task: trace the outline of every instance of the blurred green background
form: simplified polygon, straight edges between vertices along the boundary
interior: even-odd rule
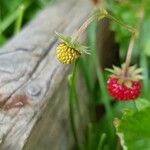
[[[39,10],[41,10],[48,5],[52,4],[55,0],[0,0],[0,45],[4,44],[6,41],[19,31],[21,27],[22,27],[34,17]]]

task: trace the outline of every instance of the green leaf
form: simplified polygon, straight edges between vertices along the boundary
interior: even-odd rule
[[[148,108],[142,109],[142,110],[132,114],[128,115],[128,113],[125,113],[122,118],[121,120],[116,119],[115,122],[115,126],[117,131],[117,135],[118,135],[121,141],[121,144],[124,150],[149,150],[150,148],[150,127],[149,123],[150,119],[150,107],[146,107]]]
[[[139,98],[135,101],[137,109],[140,110],[144,109],[148,107],[150,107],[150,101],[146,99],[142,98]]]

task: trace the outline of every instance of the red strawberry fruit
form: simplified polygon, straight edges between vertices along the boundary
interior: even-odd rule
[[[112,72],[112,76],[111,74],[107,82],[107,88],[108,92],[111,96],[117,100],[124,101],[129,100],[133,100],[140,96],[141,89],[141,84],[140,79],[141,81],[142,77],[140,74],[142,70],[139,67],[137,70],[136,66],[133,66],[129,67],[126,74],[124,74],[124,66],[123,64],[121,68],[114,66],[113,65],[113,70],[109,69],[106,69],[111,72]]]

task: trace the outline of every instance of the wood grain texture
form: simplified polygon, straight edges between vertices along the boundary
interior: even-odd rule
[[[67,92],[67,76],[70,69],[70,65],[63,65],[57,62],[55,58],[55,51],[58,41],[55,35],[54,31],[70,35],[84,22],[91,10],[91,4],[86,0],[59,0],[53,5],[48,7],[42,12],[30,23],[16,36],[9,41],[4,47],[0,48],[0,121],[0,150],[22,150],[23,148],[26,150],[31,150],[35,149],[38,150],[60,149],[65,150],[70,148],[72,141],[69,135],[68,113]]]

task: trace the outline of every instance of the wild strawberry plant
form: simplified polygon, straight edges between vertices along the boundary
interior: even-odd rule
[[[79,64],[83,74],[87,88],[89,92],[90,102],[94,104],[94,106],[104,106],[105,112],[99,121],[95,123],[91,120],[88,126],[88,137],[85,149],[103,149],[107,150],[112,149],[121,149],[121,146],[124,150],[128,149],[131,150],[140,149],[138,150],[150,149],[150,131],[149,122],[150,120],[148,116],[150,107],[149,92],[150,83],[149,76],[149,72],[150,40],[149,31],[150,21],[150,17],[149,13],[150,9],[150,1],[146,0],[138,1],[139,0],[127,1],[129,0],[119,1],[107,0],[102,3],[107,10],[100,9],[104,11],[95,11],[96,17],[85,26],[81,27],[78,33],[80,33],[84,27],[88,27],[88,42],[87,44],[90,50],[90,55],[85,57],[81,56]],[[104,18],[108,18],[111,22],[110,27],[115,34],[115,39],[119,46],[120,60],[122,63],[118,66],[113,66],[113,68],[106,69],[112,74],[107,77],[105,76],[106,72],[102,70],[101,66],[98,62],[98,54],[96,50],[96,22]],[[95,86],[92,81],[93,73],[96,74],[98,81],[98,87],[95,91]],[[67,60],[70,58],[69,64],[76,60],[79,56],[74,59],[68,56],[72,55],[68,54]],[[75,78],[70,78],[71,88],[75,83]],[[70,49],[78,50],[78,47],[72,47],[70,43]],[[77,142],[77,137],[75,134],[75,125],[74,128],[74,134]],[[72,76],[76,75],[74,70]],[[87,68],[86,64],[90,64]],[[78,149],[82,148],[79,145]],[[72,116],[73,118],[73,111]]]
[[[101,5],[106,9],[96,9],[89,18],[80,28],[77,33],[70,37],[65,35],[58,34],[61,42],[57,49],[56,55],[59,61],[64,64],[69,64],[73,63],[73,71],[68,78],[69,82],[69,92],[70,120],[74,138],[76,143],[76,149],[96,150],[94,149],[102,150],[121,149],[121,147],[125,150],[150,150],[150,129],[149,125],[150,119],[149,115],[150,111],[150,91],[149,93],[150,85],[149,72],[150,62],[149,64],[150,50],[150,0],[105,0],[101,1]],[[19,0],[13,0],[6,2],[9,0],[0,0],[0,7],[3,8],[0,15],[0,45],[4,44],[9,37],[20,30],[21,26],[28,21],[39,8],[47,4],[48,0],[28,1],[23,1],[19,4]],[[120,61],[122,63],[118,66],[106,69],[112,73],[107,76],[108,72],[103,70],[99,62],[98,51],[96,45],[96,34],[97,22],[104,18],[108,18],[110,21],[110,28],[115,34],[115,39],[119,46]],[[89,96],[91,119],[88,125],[85,141],[81,146],[76,130],[74,114],[74,107],[76,99],[75,88],[77,69],[78,65],[84,77]],[[88,27],[87,47],[83,46],[78,40],[78,38],[87,27]],[[101,118],[96,121],[95,120],[95,107],[103,112]],[[136,33],[135,37],[131,41],[131,34]],[[88,53],[87,48],[90,50],[90,55],[82,55]],[[94,4],[98,4],[98,0],[93,0]],[[121,67],[124,62],[126,62],[125,68]],[[96,76],[97,80],[92,80]],[[142,78],[141,75],[141,68],[142,70]],[[134,66],[136,65],[138,69]]]

